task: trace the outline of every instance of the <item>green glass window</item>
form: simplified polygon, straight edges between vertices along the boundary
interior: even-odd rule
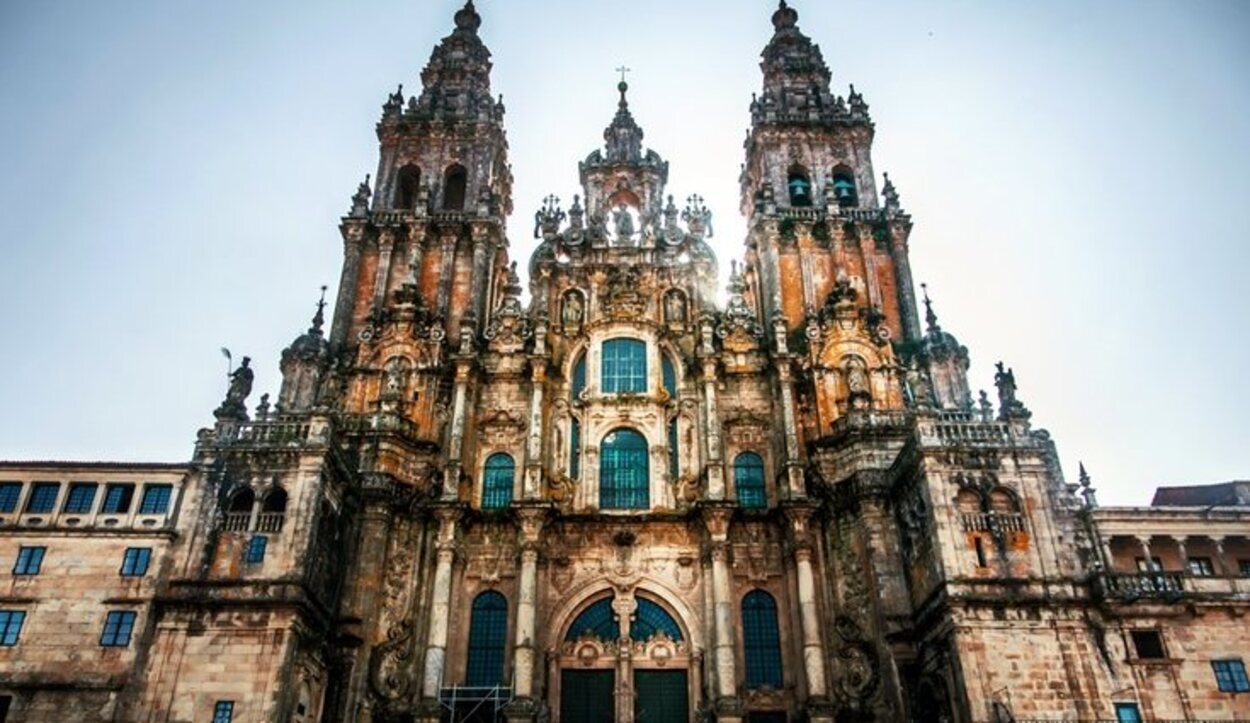
[[[678,641],[683,639],[682,632],[675,620],[658,604],[648,599],[640,597],[636,598],[637,606],[636,616],[630,627],[630,639],[637,641],[647,641],[662,630],[670,639]]]
[[[491,687],[502,684],[503,680],[507,627],[507,602],[503,595],[495,591],[487,591],[478,595],[473,601],[471,615],[468,648],[466,685],[478,687]]]
[[[46,514],[54,511],[56,500],[59,494],[60,484],[53,482],[35,482],[26,504],[26,513]]]
[[[738,501],[741,506],[749,508],[762,508],[767,506],[767,499],[765,485],[763,460],[758,454],[751,452],[743,452],[736,456],[734,463],[734,481]]]
[[[150,484],[145,486],[138,514],[167,514],[172,496],[172,485],[164,484]]]
[[[91,512],[98,485],[94,483],[72,483],[63,508],[63,512],[75,514],[87,514]]]
[[[20,482],[0,482],[0,513],[13,513],[17,508],[22,486]]]
[[[592,604],[580,613],[570,626],[566,634],[566,641],[572,641],[584,635],[589,634],[600,640],[615,641],[620,638],[620,629],[613,610],[611,598],[604,598]]]
[[[667,433],[668,441],[669,467],[669,473],[672,478],[677,478],[680,473],[677,420],[674,418],[669,421]]]
[[[677,385],[675,369],[669,357],[665,354],[661,354],[661,359],[663,386],[666,391],[671,398],[677,397]]]
[[[605,509],[646,509],[649,505],[649,461],[648,446],[644,437],[636,431],[625,429],[617,429],[605,436],[601,448],[600,487],[600,506]]]
[[[782,664],[776,603],[772,596],[763,590],[754,590],[745,596],[742,603],[742,618],[746,682],[747,687],[753,689],[765,687],[782,689]]]
[[[612,339],[604,342],[602,346],[602,388],[605,393],[644,393],[647,389],[646,345],[643,341],[632,339]]]
[[[1244,663],[1241,659],[1212,660],[1213,669],[1217,682],[1218,690],[1222,692],[1250,692],[1250,683]]]
[[[569,476],[573,479],[580,479],[581,436],[580,423],[578,419],[571,419],[570,428],[569,453],[570,457],[569,462]]]
[[[586,386],[586,373],[585,354],[580,354],[573,367],[572,373],[571,392],[573,399],[579,399]]]
[[[509,455],[502,453],[497,453],[492,455],[487,459],[484,470],[482,506],[485,509],[499,509],[506,508],[512,501],[515,469],[513,459]]]

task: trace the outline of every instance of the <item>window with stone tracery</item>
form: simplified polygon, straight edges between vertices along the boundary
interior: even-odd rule
[[[466,685],[477,687],[492,687],[503,683],[507,628],[507,601],[503,595],[495,591],[486,591],[476,596],[472,605],[468,645]]]
[[[647,366],[646,362],[647,348],[645,342],[635,339],[611,339],[603,342],[602,351],[601,386],[604,393],[643,393],[647,391]]]
[[[511,503],[513,491],[515,466],[512,457],[504,453],[495,453],[488,458],[484,467],[482,505],[482,509],[500,509],[505,508]]]
[[[738,502],[742,507],[751,508],[762,508],[767,506],[767,497],[765,487],[764,465],[761,457],[753,452],[742,452],[734,459],[734,481]]]
[[[753,590],[743,598],[741,611],[745,666],[746,688],[753,689],[767,687],[778,690],[782,688],[782,663],[776,601],[770,594],[762,590]]]
[[[649,458],[647,440],[636,431],[629,429],[617,429],[605,436],[602,443],[599,486],[600,506],[605,509],[646,509],[649,505]]]

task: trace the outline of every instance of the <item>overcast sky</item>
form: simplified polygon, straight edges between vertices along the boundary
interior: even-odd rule
[[[1020,397],[1056,438],[1069,480],[1084,459],[1105,503],[1144,504],[1155,486],[1250,478],[1246,400],[1250,395],[1246,223],[1250,194],[1250,3],[1238,1],[950,2],[879,0],[797,0],[801,29],[821,45],[840,93],[852,82],[872,107],[876,170],[890,172],[914,221],[912,259],[917,281],[928,281],[943,325],[971,349],[973,387],[992,389],[992,363],[1001,358],[1015,368]],[[387,94],[401,81],[412,92],[433,45],[451,30],[455,2],[40,2],[0,2],[0,350],[0,458],[183,461],[226,389],[221,345],[255,358],[256,392],[277,391],[279,351],[307,327],[321,283],[336,285],[342,247],[336,226],[358,182],[377,165],[374,127]],[[528,224],[543,195],[577,193],[577,161],[599,144],[615,107],[616,65],[630,66],[631,106],[650,146],[671,162],[670,189],[679,199],[699,191],[714,212],[721,271],[741,255],[745,226],[738,214],[737,180],[751,93],[760,88],[759,53],[771,35],[767,0],[637,0],[633,2],[481,0],[482,36],[494,55],[493,89],[505,96],[516,209],[509,236],[521,270],[534,245]]]

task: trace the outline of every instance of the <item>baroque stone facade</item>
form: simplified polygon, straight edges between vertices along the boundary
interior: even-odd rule
[[[281,354],[282,389],[248,414],[253,375],[246,359],[186,466],[0,463],[0,559],[17,556],[0,600],[0,719],[86,721],[830,721],[965,721],[1143,719],[1250,719],[1250,694],[1238,692],[1250,640],[1244,616],[1250,604],[1250,510],[1245,499],[1133,509],[1097,507],[1087,475],[1068,485],[1047,432],[1033,428],[1010,369],[998,364],[996,405],[968,385],[968,350],[940,326],[927,295],[922,327],[907,251],[912,222],[888,177],[880,187],[870,154],[875,130],[862,94],[836,95],[820,49],[797,28],[798,12],[781,2],[762,58],[763,90],[753,98],[740,187],[749,235],[720,304],[711,212],[697,195],[679,204],[666,190],[668,162],[645,146],[624,83],[603,144],[578,165],[581,190],[567,205],[549,196],[533,218],[538,247],[527,263],[528,299],[504,232],[512,206],[503,103],[490,92],[490,55],[476,32],[482,19],[470,1],[430,58],[418,94],[391,93],[383,107],[376,181],[361,183],[341,224],[345,258],[327,336],[323,300],[309,329]]]

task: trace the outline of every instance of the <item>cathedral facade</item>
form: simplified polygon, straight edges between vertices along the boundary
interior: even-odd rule
[[[1234,485],[1210,505],[1180,493],[1151,508],[1098,508],[1088,476],[1067,484],[1048,433],[1033,427],[1010,368],[998,364],[995,401],[971,391],[968,352],[915,292],[907,242],[913,221],[872,164],[873,123],[861,94],[837,95],[823,57],[783,0],[762,55],[763,88],[751,101],[740,197],[749,232],[721,302],[711,214],[698,196],[676,201],[667,191],[668,162],[645,146],[624,82],[603,142],[577,166],[581,192],[566,203],[549,196],[533,218],[538,247],[524,267],[528,298],[504,231],[513,204],[503,104],[490,92],[490,54],[477,33],[482,18],[469,1],[422,71],[420,92],[388,96],[377,129],[381,157],[342,220],[343,267],[329,319],[320,303],[310,327],[282,353],[280,394],[250,408],[250,360],[233,372],[229,391],[185,466],[0,462],[0,555],[17,557],[0,602],[0,720],[129,721],[635,721],[929,721],[1250,719],[1243,655],[1250,655],[1250,503]]]

